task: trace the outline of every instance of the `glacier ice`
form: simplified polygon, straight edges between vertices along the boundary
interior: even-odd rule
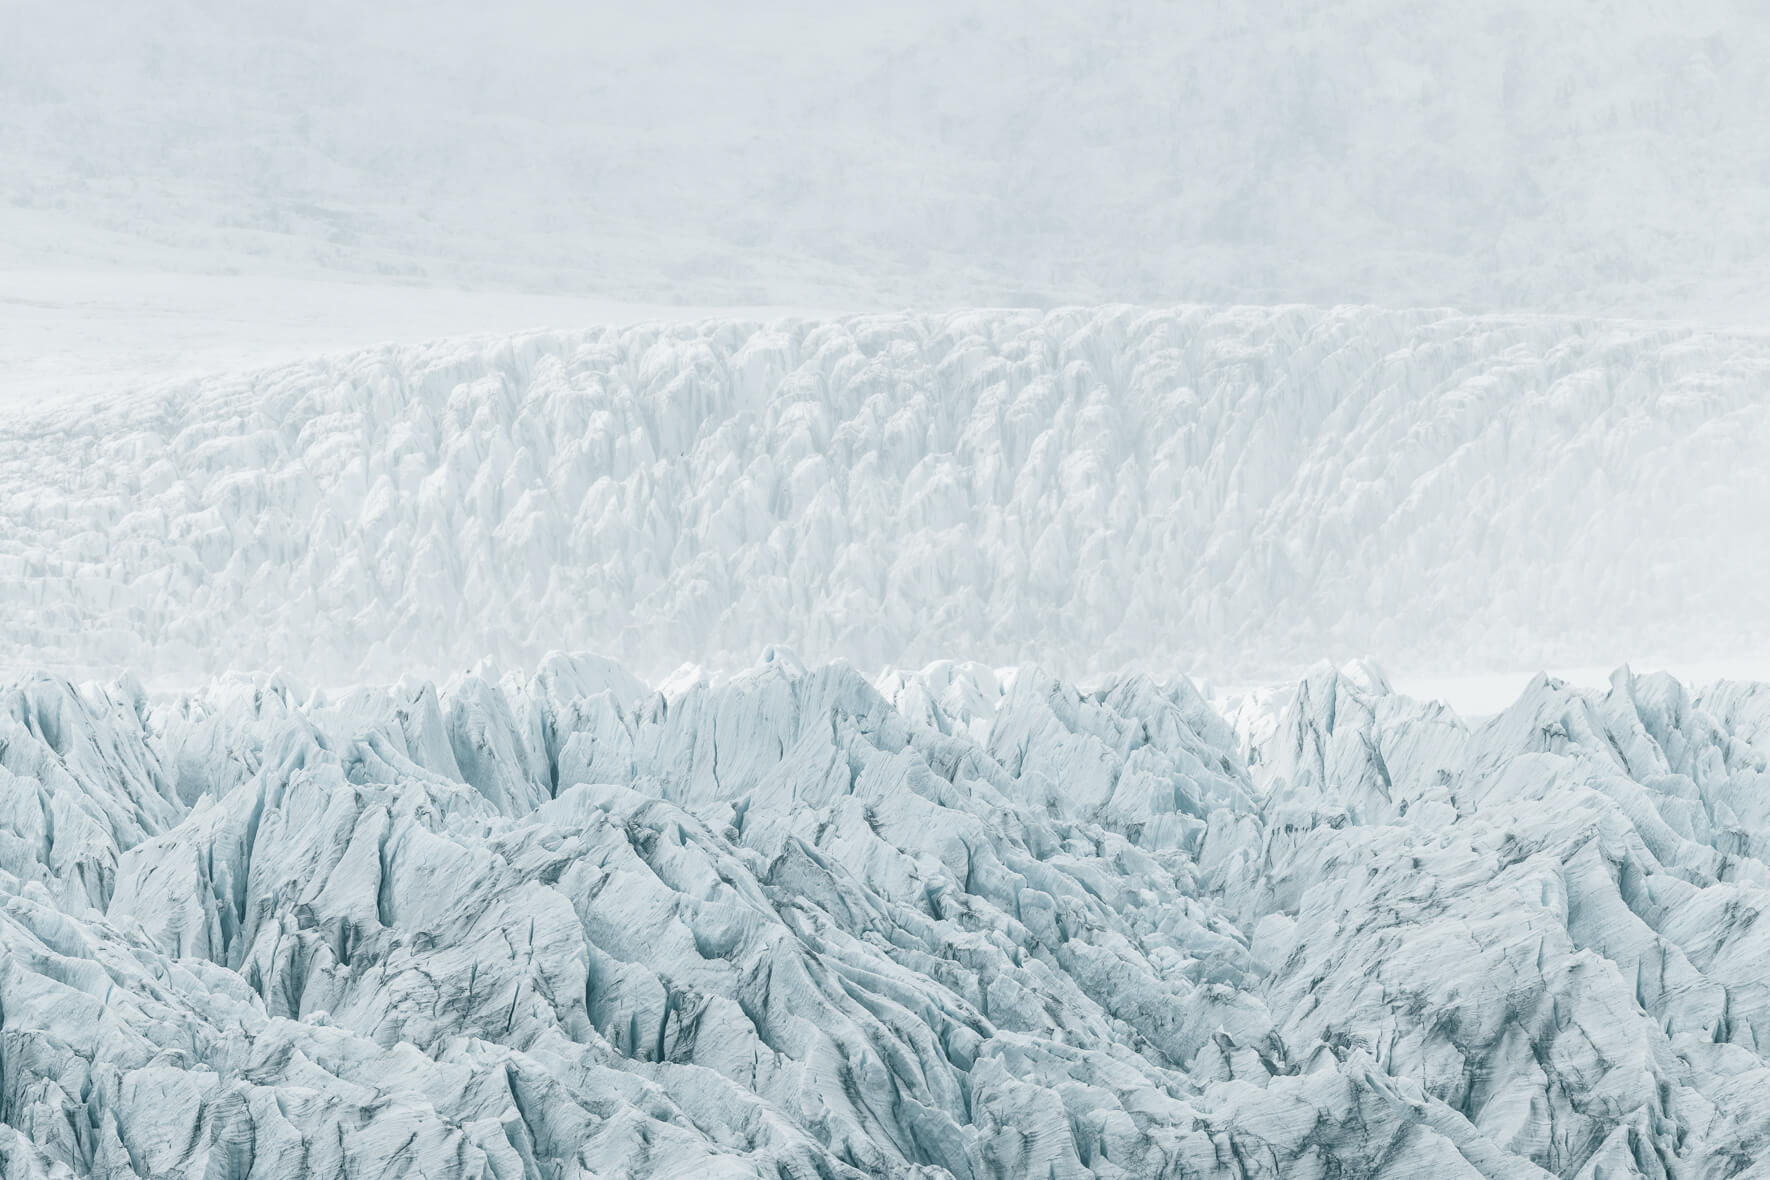
[[[603,13],[559,2],[10,4],[0,49],[0,1061],[0,1180],[1147,1180],[1770,1180],[1770,532],[1770,336],[1760,325],[1770,244],[1770,24],[1740,0],[1657,5],[1184,4],[717,4]]]
[[[7,665],[188,682],[239,669],[285,670],[319,683],[448,677],[491,655],[507,666],[532,665],[554,647],[605,651],[654,683],[684,660],[730,672],[776,641],[816,663],[843,658],[866,670],[945,659],[1038,663],[1069,679],[1181,667],[1219,683],[1289,679],[1322,655],[1372,654],[1399,675],[1770,654],[1760,603],[1770,555],[1763,532],[1737,523],[1770,517],[1770,340],[1761,334],[1628,322],[1359,309],[1190,307],[666,323],[393,346],[170,387],[93,406],[20,409],[0,424],[0,643]]]
[[[944,661],[876,677],[776,650],[736,674],[679,673],[657,689],[601,657],[549,655],[530,671],[330,691],[282,676],[229,676],[183,693],[25,675],[0,689],[0,1163],[7,1177],[903,1177],[1414,1176],[1617,1178],[1759,1175],[1770,1138],[1770,847],[1770,686],[1727,682],[1700,689],[1620,669],[1603,692],[1540,677],[1503,713],[1473,728],[1444,706],[1399,696],[1374,665],[1317,666],[1297,683],[1238,699],[1208,698],[1188,680],[1128,672],[1084,689],[1040,669]]]

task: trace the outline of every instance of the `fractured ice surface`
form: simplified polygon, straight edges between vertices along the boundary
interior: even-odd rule
[[[1598,694],[1541,678],[1504,714],[1473,730],[1445,708],[1396,695],[1376,668],[1319,666],[1298,684],[1217,710],[1187,680],[1116,675],[1085,691],[1039,670],[943,662],[877,679],[780,651],[733,677],[679,676],[659,692],[600,658],[549,656],[530,674],[326,693],[279,678],[227,678],[179,697],[29,675],[0,690],[0,1167],[7,1177],[1016,1177],[1629,1177],[1761,1175],[1770,1140],[1769,688],[1726,682],[1701,691],[1623,670]]]
[[[324,682],[450,676],[486,656],[529,666],[554,647],[603,650],[655,682],[685,659],[728,671],[779,640],[814,662],[844,657],[863,670],[949,658],[1038,663],[1068,677],[1182,667],[1216,680],[1285,678],[1325,655],[1374,654],[1400,675],[1770,654],[1761,604],[1770,543],[1751,523],[1770,516],[1770,336],[1630,323],[1367,310],[1181,308],[949,313],[755,324],[717,320],[393,347],[186,386],[105,406],[12,413],[0,429],[0,656],[9,666],[176,678],[275,667]]]

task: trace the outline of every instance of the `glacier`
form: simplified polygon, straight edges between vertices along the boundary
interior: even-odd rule
[[[0,1173],[27,1180],[1770,1180],[1770,329],[1770,6],[1735,0],[1652,5],[1259,0],[1206,4],[681,0],[665,7],[414,0],[21,0],[0,17]]]
[[[1475,672],[1770,656],[1761,604],[1770,543],[1746,522],[1770,518],[1770,339],[1763,332],[1628,321],[1355,308],[1109,308],[648,323],[394,345],[154,387],[89,403],[15,407],[0,423],[0,656],[13,674],[45,668],[90,680],[140,672],[156,689],[189,686],[235,670],[284,671],[315,684],[451,678],[489,656],[504,666],[535,666],[551,649],[599,650],[656,684],[685,662],[731,673],[770,643],[867,670],[947,659],[1044,666],[1071,680],[1180,668],[1220,685],[1292,680],[1317,659],[1373,656],[1402,682],[1446,669]]]
[[[1489,718],[1396,687],[1427,674],[1770,651],[1759,606],[1770,550],[1748,522],[1770,513],[1770,335],[1689,325],[1370,307],[1114,307],[649,322],[397,344],[145,387],[99,400],[14,406],[0,426],[0,1175],[38,1180],[684,1177],[831,1178],[1770,1177],[1770,753],[1770,684],[1618,670],[1599,687],[1541,675]]]
[[[7,1177],[852,1177],[1761,1177],[1770,1140],[1770,816],[1770,685],[1724,682],[1698,689],[1620,668],[1602,692],[1539,677],[1509,709],[1480,725],[1394,691],[1375,664],[1317,665],[1296,683],[1211,698],[1184,676],[1112,675],[1085,689],[1040,669],[945,661],[866,676],[777,647],[736,673],[683,673],[652,686],[605,657],[550,654],[530,669],[328,691],[278,676],[228,676],[183,692],[151,693],[133,676],[78,684],[39,672],[0,687],[0,1163]]]

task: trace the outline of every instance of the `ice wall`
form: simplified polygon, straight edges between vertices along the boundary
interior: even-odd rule
[[[786,642],[808,660],[848,659],[864,671],[952,656],[1005,664],[1031,659],[1071,676],[1132,667],[1240,680],[1285,675],[1323,656],[1373,655],[1409,675],[1727,656],[1770,648],[1762,588],[1770,565],[1770,336],[1632,323],[1339,309],[1104,309],[654,325],[392,347],[185,385],[108,405],[15,414],[0,428],[0,643],[11,662],[96,672],[139,666],[162,676],[276,667],[323,680],[446,674],[489,656],[521,664],[559,645],[601,649],[654,677],[689,659],[715,668],[747,665],[769,643]]]

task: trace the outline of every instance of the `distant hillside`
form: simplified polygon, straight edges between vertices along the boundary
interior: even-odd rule
[[[896,3],[867,13],[837,5],[675,3],[622,12],[553,3],[238,4],[27,0],[10,8],[0,46],[0,260],[305,273],[345,272],[702,304],[879,307],[1126,301],[1366,303],[1744,320],[1770,309],[1762,277],[1770,265],[1770,14],[1745,0],[1605,7],[1506,0],[1454,7],[1383,0],[1209,4]]]

